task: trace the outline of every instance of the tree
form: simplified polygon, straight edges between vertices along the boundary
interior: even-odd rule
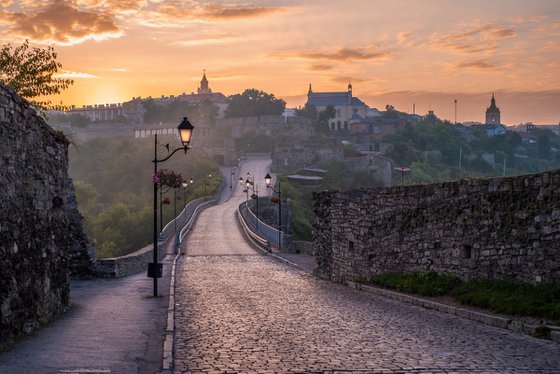
[[[241,94],[237,94],[229,96],[229,105],[224,115],[229,118],[236,117],[246,117],[268,115],[280,115],[284,111],[286,104],[285,100],[277,99],[274,95],[255,89],[247,89]]]
[[[336,114],[336,111],[333,105],[327,105],[324,110],[318,113],[317,122],[316,120],[315,127],[316,131],[323,134],[328,134],[330,130],[328,123],[329,119],[335,118]]]
[[[56,61],[57,54],[50,45],[47,49],[37,48],[30,49],[27,39],[22,45],[14,48],[11,44],[5,44],[0,51],[0,80],[5,84],[10,86],[20,95],[29,100],[37,97],[58,94],[63,90],[73,84],[73,80],[52,77],[62,67],[62,63]],[[50,101],[31,101],[31,104],[40,109],[48,109],[51,103]]]
[[[90,119],[87,117],[83,115],[78,113],[73,113],[75,114],[72,114],[67,117],[70,122],[71,125],[74,126],[79,127],[83,127],[91,123]]]
[[[398,118],[398,113],[394,107],[393,105],[388,104],[385,109],[386,109],[382,116],[386,119],[393,119]]]
[[[318,113],[316,107],[312,104],[308,103],[307,102],[303,108],[300,107],[295,109],[295,112],[297,116],[301,116],[306,117],[313,121],[317,119]]]

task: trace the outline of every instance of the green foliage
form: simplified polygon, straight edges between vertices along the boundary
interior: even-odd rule
[[[445,274],[439,274],[431,271],[429,272],[392,273],[380,275],[372,279],[371,283],[376,284],[399,291],[406,292],[428,296],[435,296],[446,295],[453,289],[458,286],[461,282],[456,276]]]
[[[399,112],[397,112],[393,105],[386,105],[385,111],[382,116],[387,119],[395,119],[399,117]]]
[[[247,89],[241,94],[237,94],[229,96],[229,105],[224,115],[229,118],[234,117],[246,117],[268,115],[280,115],[284,110],[286,105],[285,101],[281,99],[277,99],[274,95],[255,89]]]
[[[76,113],[72,113],[74,114],[70,114],[67,118],[72,126],[81,127],[83,127],[91,123],[90,119],[87,117],[83,115]]]
[[[150,243],[152,239],[153,201],[153,142],[122,139],[94,139],[70,150],[70,175],[73,179],[79,209],[84,217],[86,231],[96,244],[98,258],[118,256],[137,250]],[[163,226],[173,218],[173,199],[177,197],[177,212],[181,211],[185,203],[206,193],[211,194],[220,184],[221,177],[213,177],[209,182],[206,178],[209,172],[219,176],[216,164],[209,160],[197,157],[190,153],[182,157],[180,153],[161,165],[174,172],[162,173],[177,176],[179,171],[188,179],[193,178],[194,183],[186,188],[166,189],[164,196],[172,201],[171,205],[163,206]],[[176,177],[171,181],[165,182],[177,186]]]
[[[346,158],[356,157],[361,156],[361,153],[356,149],[354,145],[350,144],[347,144],[343,145],[343,156]]]
[[[462,303],[487,309],[499,313],[517,316],[531,316],[551,319],[560,323],[560,285],[543,284],[534,286],[530,284],[499,280],[493,280],[482,278],[478,278],[465,283],[453,291],[452,295]]]
[[[316,120],[318,116],[318,114],[317,110],[315,106],[307,102],[303,108],[300,107],[295,109],[296,116],[300,116],[308,118],[312,121]]]
[[[455,276],[430,272],[411,272],[409,273],[389,273],[377,276],[370,281],[363,283],[375,284],[400,291],[429,296],[450,295],[463,304],[474,306],[490,310],[494,312],[515,316],[529,316],[549,319],[556,323],[560,323],[560,285],[548,284],[533,285],[508,281],[483,278],[477,278],[463,283]]]
[[[56,61],[57,55],[50,45],[47,49],[35,48],[30,49],[27,39],[21,46],[14,47],[10,44],[5,44],[0,51],[0,81],[12,87],[18,94],[27,99],[32,99],[37,97],[58,94],[74,83],[71,79],[56,78],[52,76],[62,67],[61,63]],[[50,101],[32,101],[33,105],[41,109],[47,109],[51,103]]]

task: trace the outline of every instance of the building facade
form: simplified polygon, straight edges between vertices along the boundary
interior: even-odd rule
[[[313,92],[310,83],[307,98],[307,104],[313,105],[319,113],[329,105],[333,106],[335,110],[335,118],[329,119],[328,124],[332,132],[347,132],[350,120],[359,120],[364,119],[369,108],[365,103],[358,98],[353,96],[352,86],[349,82],[347,92]]]

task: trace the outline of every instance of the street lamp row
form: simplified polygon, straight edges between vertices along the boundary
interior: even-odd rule
[[[245,181],[240,176],[239,181],[240,185],[245,187],[244,192],[246,192],[246,201],[248,205],[249,193],[249,188],[252,188],[253,193],[251,197],[256,199],[256,215],[257,219],[255,225],[258,233],[258,223],[259,219],[258,210],[258,185],[255,187],[254,177],[248,171]],[[278,178],[278,187],[276,190],[271,184],[272,178],[268,172],[264,179],[265,179],[266,187],[272,189],[273,193],[277,193],[278,195],[279,212],[278,213],[279,220],[278,225],[278,243],[279,249],[281,252],[282,244],[281,238],[282,226],[282,217],[281,194],[280,181]],[[272,200],[274,203],[274,198]]]
[[[282,249],[282,242],[281,238],[282,228],[282,217],[281,213],[282,209],[281,190],[280,185],[280,180],[278,177],[277,181],[278,189],[276,189],[271,185],[272,179],[272,178],[268,172],[265,177],[265,181],[267,189],[269,188],[272,189],[273,193],[278,193],[278,208],[279,212],[278,217],[279,215],[278,228],[278,241],[279,251],[283,250]]]

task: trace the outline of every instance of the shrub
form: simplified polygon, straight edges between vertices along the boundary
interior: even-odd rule
[[[445,274],[438,274],[435,272],[432,271],[428,272],[394,273],[389,273],[378,276],[372,279],[372,283],[382,285],[382,286],[400,291],[418,294],[428,296],[433,296],[446,295],[454,288],[458,286],[461,282],[456,276]]]

